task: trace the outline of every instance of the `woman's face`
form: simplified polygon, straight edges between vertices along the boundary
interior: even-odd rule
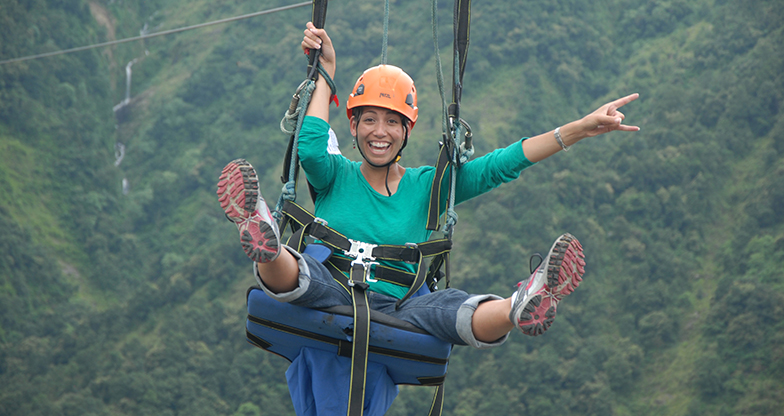
[[[351,132],[357,139],[357,144],[366,160],[375,166],[384,166],[396,157],[403,145],[405,138],[404,119],[400,114],[394,111],[378,107],[363,107],[359,117],[354,116],[351,120]]]

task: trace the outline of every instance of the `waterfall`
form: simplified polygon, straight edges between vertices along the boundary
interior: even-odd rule
[[[132,74],[132,68],[133,64],[137,62],[138,58],[134,58],[133,60],[129,62],[126,66],[126,91],[125,98],[118,104],[113,107],[113,110],[115,113],[121,109],[125,106],[130,103],[130,97]]]
[[[132,72],[132,65],[138,61],[137,57],[127,64],[125,69],[126,73],[126,91],[125,98],[118,104],[113,107],[113,110],[115,114],[125,106],[130,103]],[[115,153],[115,159],[114,166],[119,167],[125,155],[125,145],[120,142],[116,142],[114,147]],[[122,180],[122,191],[123,195],[128,195],[130,187],[129,182],[125,176]]]
[[[120,142],[116,142],[114,148],[115,146],[115,162],[114,164],[117,168],[119,166],[123,159],[125,154],[125,146],[124,144]]]

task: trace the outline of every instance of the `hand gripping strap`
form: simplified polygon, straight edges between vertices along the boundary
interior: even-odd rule
[[[312,13],[311,21],[316,28],[323,28],[325,23],[328,1],[329,0],[313,0]],[[309,56],[308,54],[309,61],[307,70],[308,78],[316,80],[318,76],[317,68],[318,64],[318,58],[320,54],[320,49],[315,50],[311,49]]]

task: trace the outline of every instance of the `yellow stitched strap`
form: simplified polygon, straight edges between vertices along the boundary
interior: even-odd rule
[[[446,176],[445,174],[446,170],[450,164],[450,158],[448,148],[450,147],[444,144],[440,149],[434,178],[431,188],[430,200],[428,210],[427,230],[438,230],[439,226],[440,212],[440,202],[442,198],[441,194],[442,182]]]
[[[436,389],[429,413],[429,416],[440,416],[442,412],[443,408],[444,396],[444,383],[438,385]]]
[[[398,303],[398,307],[426,283],[430,287],[434,286],[438,279],[438,269],[428,271],[428,267],[423,267],[422,260],[426,258],[435,257],[437,266],[442,264],[445,257],[450,251],[452,244],[451,239],[447,238],[436,239],[416,244],[412,243],[404,245],[374,245],[352,240],[328,226],[326,222],[317,218],[305,209],[293,202],[288,201],[283,204],[282,211],[286,218],[290,217],[293,233],[286,244],[300,252],[304,250],[307,236],[313,237],[321,243],[356,259],[356,251],[362,249],[362,259],[394,261],[399,261],[417,265],[417,272],[408,292]],[[404,278],[391,277],[394,273],[388,275],[397,283],[409,280],[405,275]],[[338,261],[335,265],[339,269],[347,270]]]
[[[366,379],[370,327],[370,310],[368,306],[366,293],[367,283],[365,283],[366,271],[367,266],[357,261],[352,267],[349,283],[351,291],[354,314],[354,329],[352,346],[351,373],[347,416],[362,416],[364,408],[364,399]]]
[[[284,203],[282,211],[285,216],[292,219],[291,223],[299,225],[296,230],[292,229],[295,234],[302,233],[317,239],[334,249],[344,251],[351,251],[352,246],[359,245],[370,246],[369,244],[350,240],[344,235],[335,230],[306,210],[295,203],[288,201]],[[451,248],[451,240],[443,238],[415,244],[399,245],[378,245],[373,247],[371,255],[381,260],[398,261],[413,263],[418,260],[420,252],[423,257],[430,257],[448,252]],[[304,236],[291,237],[293,242],[303,241]]]
[[[420,257],[417,263],[417,273],[414,281],[410,287],[408,291],[403,298],[399,299],[396,303],[396,308],[397,310],[400,306],[423,286],[426,280],[427,276],[427,272],[425,267],[423,267],[421,255],[420,252]]]

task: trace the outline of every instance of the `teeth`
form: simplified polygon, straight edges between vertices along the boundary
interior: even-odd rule
[[[389,147],[389,143],[369,142],[370,146],[372,147],[381,149]]]

